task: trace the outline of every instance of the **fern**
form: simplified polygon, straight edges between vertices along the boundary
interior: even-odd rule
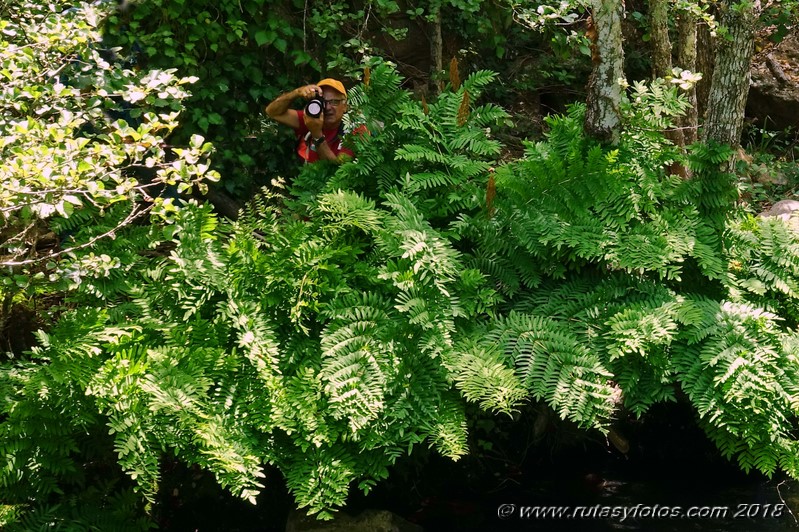
[[[386,65],[380,65],[374,69],[369,87],[357,87],[350,98],[354,119],[365,123],[371,134],[353,139],[359,156],[357,160],[343,165],[321,188],[318,169],[308,170],[308,181],[302,175],[292,192],[299,197],[307,197],[310,190],[315,194],[343,189],[358,191],[373,199],[382,198],[396,190],[409,194],[426,217],[437,222],[459,212],[479,209],[480,190],[484,185],[488,170],[499,155],[501,148],[498,142],[487,135],[485,131],[508,117],[506,112],[494,105],[484,105],[471,108],[467,122],[459,124],[458,117],[466,90],[474,100],[479,97],[481,90],[493,81],[495,74],[485,71],[473,73],[458,91],[444,93],[425,110],[421,103],[412,100],[408,92],[399,89],[400,81]]]
[[[475,348],[489,350],[494,345],[515,368],[519,382],[531,397],[545,401],[562,416],[584,426],[605,427],[614,409],[612,388],[609,384],[610,374],[598,358],[583,347],[568,329],[554,320],[511,312],[505,320],[499,320],[489,327],[479,328]]]
[[[493,170],[501,149],[489,130],[507,116],[497,106],[475,104],[495,76],[479,71],[426,106],[413,100],[394,71],[383,64],[373,71],[370,84],[352,90],[353,119],[367,124],[370,134],[352,139],[359,158],[341,165],[308,165],[286,193],[264,190],[233,223],[219,221],[209,207],[187,202],[164,228],[130,227],[118,238],[74,256],[63,268],[102,264],[108,272],[77,276],[57,326],[42,334],[32,357],[0,366],[0,454],[10,466],[0,471],[0,489],[19,514],[12,518],[36,528],[43,523],[107,523],[90,512],[74,516],[62,506],[28,507],[28,500],[64,502],[88,485],[88,446],[108,464],[117,464],[145,502],[118,488],[125,515],[140,515],[157,499],[165,453],[212,472],[223,487],[251,502],[263,487],[263,465],[276,465],[283,473],[298,505],[321,517],[332,517],[354,485],[367,492],[415,445],[428,445],[453,460],[468,452],[466,401],[505,415],[515,413],[526,400],[538,401],[585,429],[603,432],[625,411],[641,417],[657,402],[687,400],[721,453],[747,469],[799,476],[795,422],[799,393],[795,300],[799,257],[795,233],[780,221],[739,217],[729,202],[730,177],[717,170],[724,148],[698,145],[687,157],[699,178],[683,182],[664,169],[676,155],[663,138],[652,132],[631,132],[611,151],[582,135],[582,109],[576,105],[567,116],[550,118],[547,139],[527,146],[525,157]],[[92,232],[75,227],[75,239],[90,239]]]
[[[471,342],[464,341],[465,345],[459,343],[458,350],[447,362],[448,369],[453,373],[456,385],[466,399],[479,404],[483,409],[488,411],[493,410],[511,415],[527,396],[528,392],[521,382],[515,371],[509,366],[505,358],[499,350],[494,347],[477,345]]]
[[[391,321],[397,317],[391,315],[389,302],[372,293],[359,300],[354,296],[346,298],[346,302],[333,301],[334,306],[325,313],[332,319],[321,336],[322,364],[319,376],[330,398],[329,403],[334,418],[348,420],[353,433],[357,436],[357,432],[375,418],[385,406],[385,390],[387,381],[396,381],[398,361],[394,352]]]
[[[235,226],[220,228],[208,209],[188,206],[176,217],[174,251],[140,276],[124,315],[102,316],[96,335],[85,335],[87,348],[98,359],[91,370],[77,380],[96,422],[108,425],[118,461],[147,500],[154,501],[161,478],[159,460],[165,449],[214,473],[221,485],[250,500],[261,488],[261,463],[273,463],[285,468],[298,503],[323,516],[342,503],[351,483],[357,481],[367,489],[405,449],[425,441],[455,459],[466,451],[466,420],[442,357],[452,352],[456,316],[466,316],[460,302],[476,299],[483,278],[461,267],[460,254],[404,194],[388,194],[384,208],[352,192],[321,193],[312,220],[299,222],[249,210]],[[61,331],[59,342],[44,342],[48,356],[69,361],[69,332]],[[322,461],[310,468],[297,466],[315,449]],[[111,324],[112,317],[127,325],[123,328]]]
[[[746,302],[762,302],[796,324],[799,317],[795,310],[795,303],[799,295],[799,240],[789,224],[779,219],[747,217],[739,222],[729,225],[724,236],[725,244],[730,257],[725,283],[735,300]]]

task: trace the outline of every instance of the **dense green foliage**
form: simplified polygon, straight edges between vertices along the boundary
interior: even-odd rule
[[[499,171],[497,215],[478,229],[487,271],[503,283],[511,319],[535,320],[529,344],[506,349],[523,375],[542,378],[553,372],[552,359],[584,361],[578,378],[588,381],[581,396],[570,389],[569,398],[582,397],[576,420],[600,420],[613,409],[600,399],[618,392],[617,400],[629,411],[642,416],[654,402],[675,400],[683,394],[692,402],[705,429],[726,456],[736,456],[743,470],[758,469],[770,476],[778,466],[796,478],[794,425],[798,380],[793,288],[797,234],[782,222],[730,211],[734,180],[717,169],[729,150],[697,145],[688,160],[696,175],[689,181],[664,174],[663,165],[672,155],[630,124],[617,150],[608,150],[582,137],[578,107],[572,116],[553,119],[547,141],[530,146],[526,158]],[[536,399],[560,391],[551,380],[532,390]],[[497,342],[490,334],[480,332],[488,344]]]
[[[178,124],[182,100],[188,96],[186,89],[195,79],[178,77],[170,70],[135,71],[103,43],[100,30],[105,11],[86,5],[77,8],[21,2],[6,6],[10,16],[0,21],[0,74],[4,79],[0,98],[0,172],[0,214],[4,223],[0,232],[0,262],[5,268],[3,278],[3,308],[6,313],[10,303],[54,282],[79,283],[84,272],[119,276],[120,258],[103,254],[102,239],[112,238],[120,228],[155,214],[165,215],[174,210],[176,194],[204,188],[219,175],[209,169],[208,157],[213,148],[200,136],[192,136],[185,146],[170,145],[166,139]],[[67,259],[44,266],[42,250],[52,251],[48,258]],[[132,244],[126,259],[134,260],[138,243]],[[83,249],[90,253],[71,253]]]
[[[369,133],[349,139],[358,156],[345,164],[309,164],[290,182],[274,178],[231,223],[186,193],[207,178],[211,145],[189,134],[186,148],[171,146],[188,82],[154,63],[179,59],[199,77],[187,132],[222,126],[288,80],[273,82],[244,106],[218,83],[228,73],[237,91],[254,71],[284,67],[284,59],[321,68],[305,55],[277,53],[305,36],[290,25],[274,26],[280,15],[253,1],[213,9],[218,16],[175,2],[150,2],[110,23],[126,23],[154,70],[137,70],[118,57],[105,58],[95,10],[61,11],[24,3],[14,8],[32,16],[2,26],[2,75],[10,81],[1,96],[3,252],[13,269],[2,277],[6,301],[52,293],[51,325],[38,332],[35,349],[5,355],[0,371],[0,525],[25,530],[59,526],[69,529],[147,529],[158,516],[157,501],[167,459],[203,468],[235,495],[251,501],[264,489],[264,466],[279,467],[299,507],[325,518],[343,505],[351,488],[368,491],[387,475],[397,459],[423,444],[454,460],[469,452],[467,401],[498,415],[514,414],[525,401],[539,402],[586,431],[606,432],[623,415],[643,416],[658,402],[686,401],[722,454],[769,476],[779,469],[799,479],[797,462],[799,238],[793,221],[758,218],[736,207],[736,177],[718,170],[731,153],[727,146],[695,145],[683,155],[661,133],[687,105],[674,86],[635,84],[623,108],[625,123],[619,145],[610,149],[584,136],[582,105],[547,120],[548,135],[505,163],[497,132],[510,115],[484,98],[499,82],[495,73],[479,69],[461,82],[456,71],[436,98],[416,100],[394,68],[374,59],[350,94],[349,122],[366,125]],[[44,253],[34,239],[47,231],[58,235],[62,252]],[[180,201],[151,194],[152,184],[174,186]],[[252,42],[268,50],[262,61],[247,63]],[[692,180],[669,175],[674,162],[690,167]],[[145,29],[155,12],[162,13],[162,30]],[[226,131],[235,144],[252,125]],[[80,36],[71,45],[56,38],[68,31]],[[447,3],[469,13],[481,3]],[[332,10],[314,20],[319,29],[329,24]],[[113,117],[122,101],[137,105]],[[228,146],[231,156],[244,157],[245,149]],[[13,239],[22,227],[33,240]],[[263,18],[257,28],[244,15]],[[375,5],[389,13],[394,3]]]
[[[394,60],[429,64],[429,47],[410,47],[402,40],[413,30],[413,38],[432,39],[434,20],[442,19],[452,37],[466,30],[480,38],[457,43],[474,61],[483,62],[482,56],[504,57],[508,34],[522,35],[514,28],[505,5],[477,0],[424,1],[407,7],[393,0],[354,2],[339,0],[319,3],[295,1],[243,0],[238,2],[151,0],[125,3],[125,8],[108,18],[106,38],[109,46],[122,46],[131,61],[143,69],[174,69],[182,75],[197,78],[176,138],[185,139],[196,133],[211,141],[218,150],[213,165],[227,177],[220,185],[233,196],[247,199],[276,175],[295,175],[292,156],[293,138],[264,119],[263,110],[266,104],[281,93],[331,75],[345,79],[359,79],[362,66],[398,47],[403,52]],[[420,75],[441,77],[444,72],[430,72],[428,67]]]

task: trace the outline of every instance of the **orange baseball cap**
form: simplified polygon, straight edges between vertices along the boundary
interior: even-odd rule
[[[330,78],[326,78],[318,82],[317,85],[320,87],[327,86],[332,88],[342,94],[346,96],[347,92],[343,84],[339,81],[335,79]]]

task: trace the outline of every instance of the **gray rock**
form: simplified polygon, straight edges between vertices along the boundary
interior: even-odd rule
[[[782,130],[790,127],[799,128],[799,31],[795,29],[776,45],[768,45],[754,57],[751,69],[751,81],[746,110],[747,116],[756,120],[756,126],[770,130]]]
[[[786,221],[790,219],[794,211],[799,210],[799,201],[795,200],[782,200],[772,205],[772,207],[768,210],[760,213],[760,216],[765,217],[778,217]]]
[[[294,511],[289,517],[286,527],[286,532],[422,532],[423,528],[407,521],[401,517],[388,511],[378,510],[367,510],[355,517],[345,514],[339,514],[331,521],[321,521],[313,517],[308,516],[301,511]]]

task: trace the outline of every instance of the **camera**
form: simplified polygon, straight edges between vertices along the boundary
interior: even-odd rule
[[[315,97],[308,101],[305,107],[305,114],[313,118],[317,118],[324,112],[325,108],[325,101],[322,97],[317,94]]]

